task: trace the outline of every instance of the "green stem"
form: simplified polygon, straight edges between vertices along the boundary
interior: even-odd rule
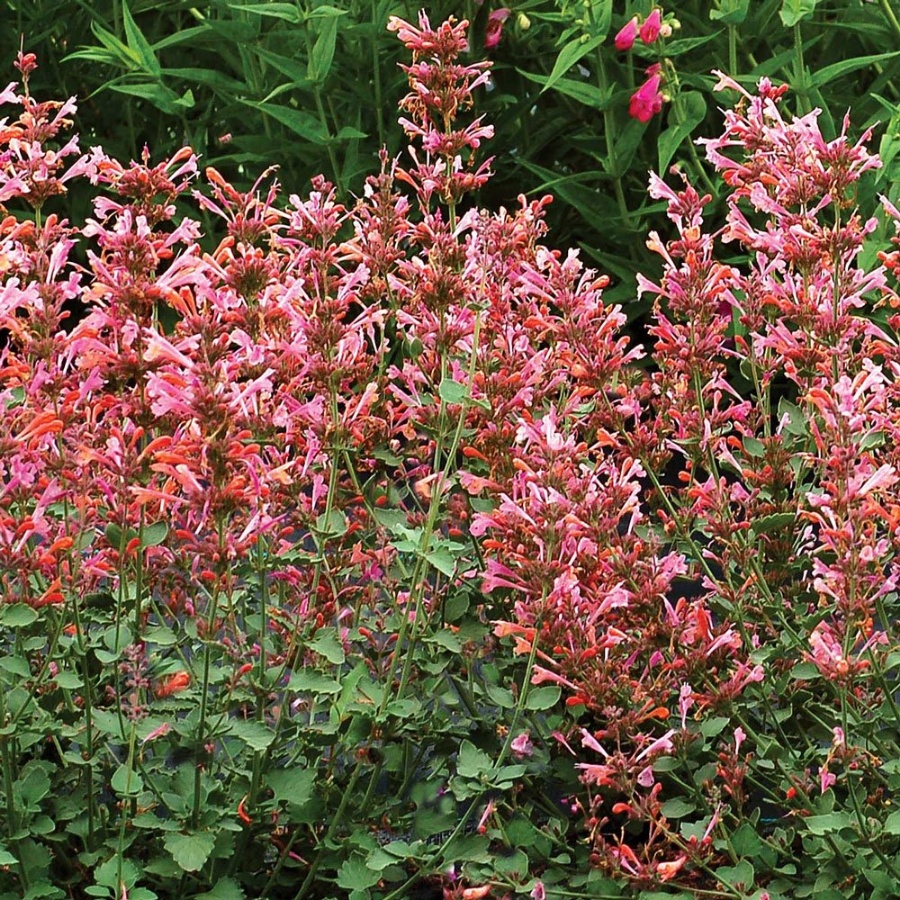
[[[892,6],[891,0],[880,0],[882,9],[896,36],[900,39],[900,24]]]

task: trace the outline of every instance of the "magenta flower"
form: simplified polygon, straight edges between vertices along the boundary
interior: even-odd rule
[[[509,8],[501,8],[490,12],[488,18],[484,42],[485,49],[492,49],[498,45],[501,37],[504,24],[510,14]]]
[[[655,64],[647,70],[648,78],[631,97],[629,105],[629,115],[644,123],[648,122],[653,116],[661,111],[664,99],[660,90],[661,78],[659,64]]]
[[[644,43],[649,45],[655,42],[659,37],[661,26],[661,10],[655,7],[649,16],[640,27],[639,34],[640,40]]]
[[[626,51],[631,50],[637,38],[639,30],[638,21],[638,17],[634,16],[623,26],[615,36],[614,43],[616,50],[621,51]]]

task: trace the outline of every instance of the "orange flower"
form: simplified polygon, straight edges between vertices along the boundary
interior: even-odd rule
[[[189,673],[184,671],[179,671],[163,680],[157,685],[155,693],[158,698],[164,698],[188,688],[191,682],[191,677]]]

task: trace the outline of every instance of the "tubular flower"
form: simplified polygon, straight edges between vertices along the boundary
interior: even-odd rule
[[[486,49],[492,49],[498,45],[501,38],[504,24],[510,14],[509,8],[501,8],[493,11],[489,14],[484,41],[484,45]]]
[[[634,16],[623,26],[615,36],[614,43],[616,50],[621,51],[630,51],[634,45],[639,33],[638,17]]]
[[[652,117],[661,111],[664,97],[660,90],[661,80],[660,68],[659,64],[655,64],[647,70],[648,78],[631,97],[629,105],[629,115],[641,122],[649,122]]]
[[[649,16],[640,27],[639,34],[640,39],[643,43],[648,45],[653,43],[659,38],[661,27],[661,10],[655,7]]]

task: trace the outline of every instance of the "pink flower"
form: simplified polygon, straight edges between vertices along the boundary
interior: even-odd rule
[[[629,105],[629,115],[644,123],[648,122],[653,116],[661,111],[664,98],[660,91],[661,77],[659,73],[659,65],[655,64],[647,70],[648,78],[631,97]]]
[[[485,49],[492,49],[498,45],[501,38],[504,23],[510,14],[509,8],[501,8],[491,12],[488,17],[484,43]]]
[[[634,15],[620,30],[615,36],[614,43],[616,50],[621,51],[627,51],[632,49],[638,35],[638,18]]]
[[[649,45],[655,42],[659,36],[661,27],[661,10],[656,7],[640,27],[639,36],[642,42]]]
[[[511,743],[510,748],[514,756],[518,759],[533,757],[534,749],[533,743],[528,732],[523,732],[514,739]]]

